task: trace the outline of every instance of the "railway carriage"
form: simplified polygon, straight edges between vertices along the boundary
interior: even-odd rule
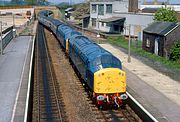
[[[63,23],[56,19],[51,19],[50,23],[50,27],[53,33],[56,34],[57,32],[56,33],[58,26],[59,26],[63,24]]]
[[[57,35],[57,37],[59,40],[64,49],[66,49],[66,39],[65,39],[67,34],[73,31],[73,29],[67,25],[63,24],[63,25],[58,26]]]

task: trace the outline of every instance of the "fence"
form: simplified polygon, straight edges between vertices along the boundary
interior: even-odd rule
[[[13,39],[13,27],[12,26],[3,31],[2,34],[4,34],[4,35],[2,35],[2,49],[1,50],[4,50],[6,46],[10,43],[11,40]],[[6,33],[5,32],[6,32]],[[5,33],[5,34],[4,33]],[[1,35],[0,36],[1,36]],[[1,41],[1,40],[0,41]]]
[[[6,35],[5,33],[5,37],[4,37],[2,42],[3,46],[2,46],[4,51],[5,48],[13,38],[13,29],[11,29]]]

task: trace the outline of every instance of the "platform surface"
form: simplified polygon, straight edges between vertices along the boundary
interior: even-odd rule
[[[29,49],[32,42],[31,36],[22,36],[14,39],[10,42],[6,48],[5,47],[4,53],[1,57],[0,55],[0,122],[9,122],[14,119],[17,103],[18,97],[20,93],[20,88],[22,84],[23,79],[25,70],[27,70],[25,68],[27,64],[29,56]]]
[[[123,68],[127,74],[127,91],[148,111],[159,121],[162,122],[176,122],[180,121],[180,82],[176,81],[161,73],[146,65],[142,62],[134,57],[131,57],[131,63],[127,62],[128,55],[118,47],[115,47],[109,44],[100,44],[100,47],[101,46],[113,54],[117,57],[122,61]]]

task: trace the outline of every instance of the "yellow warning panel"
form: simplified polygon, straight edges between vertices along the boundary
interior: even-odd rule
[[[104,68],[106,69],[102,69],[94,74],[94,92],[97,93],[117,93],[126,92],[126,73],[123,71],[117,68]]]

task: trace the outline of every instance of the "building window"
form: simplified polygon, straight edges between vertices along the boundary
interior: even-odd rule
[[[106,7],[106,13],[112,13],[112,4],[107,4]]]
[[[104,4],[99,4],[98,7],[98,15],[104,15]]]
[[[150,45],[150,40],[148,38],[146,41],[146,47],[148,47],[149,49]]]
[[[97,9],[96,11],[96,4],[92,4],[92,13],[96,13]]]
[[[96,27],[96,18],[92,18],[92,27]]]

